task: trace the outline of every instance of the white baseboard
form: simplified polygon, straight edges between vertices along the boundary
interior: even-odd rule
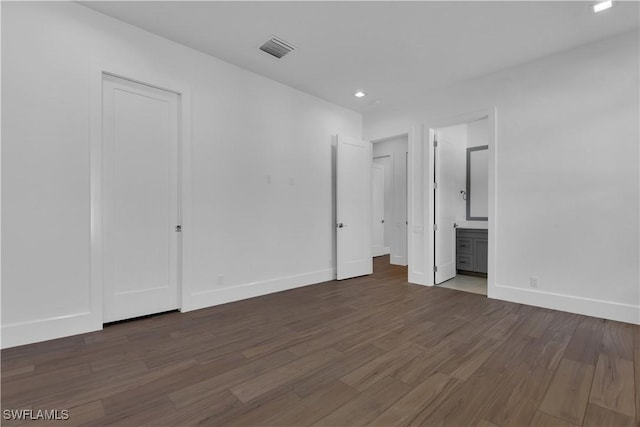
[[[182,311],[184,312],[254,297],[304,286],[335,280],[336,274],[334,268],[325,270],[290,276],[233,287],[197,292],[187,296],[183,301]],[[94,331],[102,329],[102,319],[98,319],[88,311],[59,317],[2,325],[0,341],[0,348],[7,348],[75,335]]]
[[[489,291],[489,297],[496,299],[557,310],[634,324],[640,325],[640,306],[592,299],[527,289],[500,285],[495,284]]]
[[[1,348],[7,348],[65,337],[78,334],[85,333],[102,329],[102,321],[89,312],[83,312],[69,315],[51,318],[2,325]]]
[[[337,274],[333,268],[319,271],[289,276],[263,281],[255,282],[243,285],[224,288],[207,290],[193,293],[186,296],[183,300],[183,306],[181,311],[185,312],[255,297],[296,288],[319,283],[335,280]]]
[[[494,285],[490,291],[490,298],[591,316],[640,325],[640,307],[638,306],[532,290],[499,285]],[[214,289],[193,293],[183,300],[182,311],[189,311],[268,294],[333,280],[336,278],[334,269],[324,270],[251,283],[244,285],[218,289]],[[102,320],[88,312],[64,316],[3,325],[0,348],[6,348],[64,337],[102,329]],[[409,271],[409,282],[417,285],[433,286],[426,274]]]
[[[387,255],[391,253],[391,247],[389,246],[383,248],[383,255]]]

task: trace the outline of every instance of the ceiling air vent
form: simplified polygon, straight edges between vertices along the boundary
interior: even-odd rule
[[[261,50],[279,59],[283,57],[290,52],[294,50],[294,47],[290,44],[274,36],[260,47],[260,51]]]

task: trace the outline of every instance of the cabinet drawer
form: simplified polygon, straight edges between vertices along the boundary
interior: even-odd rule
[[[473,271],[473,257],[470,255],[458,255],[457,258],[457,263],[456,268],[459,270]]]
[[[457,231],[457,235],[456,233],[457,238],[480,238],[487,239],[488,230],[484,229],[472,229],[458,228]]]
[[[457,254],[462,254],[471,255],[472,253],[472,241],[471,239],[463,238],[458,238],[457,241]]]

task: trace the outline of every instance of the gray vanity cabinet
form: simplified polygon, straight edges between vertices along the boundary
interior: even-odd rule
[[[488,258],[488,234],[486,229],[476,229],[458,228],[456,232],[456,253],[457,261],[456,268],[461,273],[471,273],[486,276],[487,272]]]

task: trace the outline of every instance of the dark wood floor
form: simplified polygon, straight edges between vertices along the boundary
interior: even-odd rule
[[[588,317],[493,300],[478,295],[446,289],[408,285],[405,268],[389,266],[387,257],[375,259],[375,276],[317,285],[183,314],[174,313],[113,325],[102,331],[2,351],[2,409],[69,409],[70,420],[52,423],[56,425],[122,425],[307,426],[411,425],[482,426],[640,426],[640,327]]]

